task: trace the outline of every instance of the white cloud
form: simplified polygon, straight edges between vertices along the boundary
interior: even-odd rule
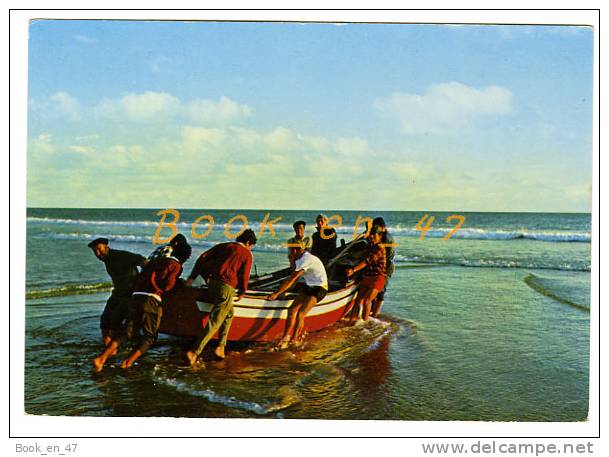
[[[409,134],[436,134],[443,135],[458,134],[464,129],[472,128],[482,120],[507,115],[513,112],[513,95],[508,89],[497,86],[491,86],[481,89],[473,88],[458,82],[450,82],[441,84],[430,85],[424,95],[397,92],[386,98],[379,98],[375,100],[375,107],[386,116],[399,119],[403,132]]]
[[[43,133],[34,138],[30,143],[30,152],[37,154],[45,154],[49,155],[55,153],[57,149],[52,140],[52,136],[47,133]]]
[[[66,92],[61,91],[53,94],[51,96],[40,99],[31,99],[27,102],[32,114],[50,119],[60,119],[76,120],[80,119],[82,110],[81,106],[78,100]]]
[[[73,145],[69,147],[69,151],[81,154],[91,154],[95,152],[95,148],[91,146],[79,145]]]
[[[78,119],[80,115],[80,104],[77,99],[65,92],[57,92],[50,97],[50,99],[54,104],[55,108],[59,113],[63,114],[72,119]]]
[[[180,106],[180,101],[169,93],[148,91],[140,94],[131,93],[124,95],[120,100],[104,100],[99,104],[98,109],[101,114],[108,117],[119,119],[126,117],[129,121],[139,122],[158,121],[173,117],[179,112]]]
[[[78,35],[73,35],[73,38],[77,41],[86,44],[95,44],[98,42],[97,39],[84,35],[80,34],[76,34]]]
[[[334,145],[334,149],[336,153],[342,156],[347,157],[360,156],[366,154],[370,152],[370,148],[367,140],[359,138],[339,138]]]
[[[206,99],[197,99],[189,103],[186,109],[186,114],[193,122],[207,124],[211,123],[216,124],[234,121],[248,117],[252,114],[252,109],[247,105],[238,103],[223,95],[218,101]]]

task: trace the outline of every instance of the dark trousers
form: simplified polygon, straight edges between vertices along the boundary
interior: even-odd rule
[[[108,299],[105,307],[100,319],[100,328],[103,330],[107,330],[120,332],[123,327],[124,322],[127,317],[128,313],[129,302],[131,301],[131,291],[124,293],[115,293],[114,291]]]
[[[144,353],[156,342],[159,328],[162,316],[162,307],[160,302],[152,296],[142,295],[133,295],[129,303],[129,312],[119,342],[122,343],[127,340],[137,340],[137,345],[134,350],[139,350]]]

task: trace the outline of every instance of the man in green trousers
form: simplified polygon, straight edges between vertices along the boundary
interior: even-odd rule
[[[215,350],[215,354],[218,358],[225,359],[225,347],[233,317],[233,297],[238,289],[238,295],[234,301],[239,301],[246,293],[252,262],[251,250],[258,240],[251,229],[247,229],[236,238],[236,242],[221,243],[208,250],[200,256],[186,282],[190,286],[197,276],[201,276],[206,280],[209,290],[209,301],[213,307],[206,325],[190,350],[185,354],[191,366],[195,364],[199,356],[216,332],[219,331],[220,341]]]

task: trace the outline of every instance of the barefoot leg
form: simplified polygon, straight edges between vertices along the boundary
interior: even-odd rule
[[[198,355],[193,351],[188,351],[186,354],[186,356],[191,366],[196,364],[198,357]]]
[[[220,359],[224,359],[226,357],[225,350],[225,346],[217,346],[214,352],[216,357]]]
[[[297,320],[297,325],[294,334],[294,339],[299,339],[301,335],[304,330],[304,325],[306,314],[314,307],[317,302],[317,298],[313,296],[306,296],[305,300],[303,304],[298,313]]]
[[[121,368],[125,369],[131,367],[135,361],[141,357],[142,353],[140,350],[134,350],[126,360],[122,362],[121,367]]]
[[[93,360],[94,368],[96,372],[101,372],[108,358],[116,353],[119,346],[119,344],[117,341],[113,340],[106,348],[102,354]]]

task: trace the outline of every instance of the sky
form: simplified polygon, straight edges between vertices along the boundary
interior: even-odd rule
[[[27,197],[28,207],[91,207],[308,209],[587,212],[591,211],[592,163],[593,30],[587,27],[367,24],[38,20],[31,22],[29,31]]]

